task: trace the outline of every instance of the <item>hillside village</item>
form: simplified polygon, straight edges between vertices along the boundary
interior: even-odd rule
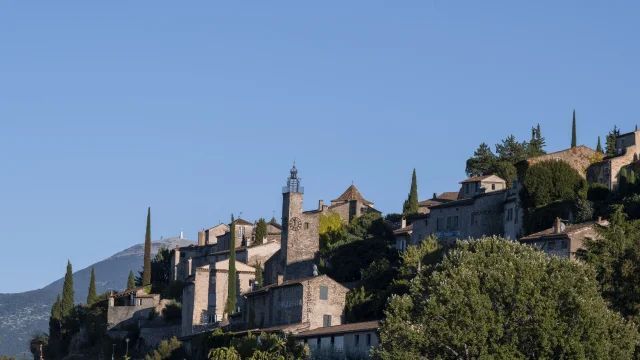
[[[572,147],[546,152],[539,128],[532,130],[532,139],[521,146],[536,146],[536,151],[510,162],[508,171],[494,171],[489,167],[481,171],[474,167],[483,161],[482,146],[466,164],[469,177],[449,186],[451,191],[420,198],[414,190],[416,173],[402,214],[383,214],[374,207],[374,195],[363,196],[353,183],[327,205],[321,199],[310,206],[304,202],[304,190],[297,164],[292,164],[286,184],[273,184],[273,190],[282,192],[282,212],[279,218],[265,219],[232,218],[229,223],[207,224],[198,234],[197,244],[162,250],[149,266],[149,280],[143,272],[135,285],[131,280],[127,290],[108,292],[95,299],[87,313],[105,317],[104,330],[84,329],[71,335],[64,346],[69,348],[68,354],[78,353],[90,343],[108,345],[95,353],[96,357],[151,354],[149,358],[162,358],[158,349],[166,347],[189,359],[224,358],[220,349],[228,351],[237,339],[260,335],[263,339],[280,334],[305,349],[312,358],[384,358],[384,352],[371,351],[384,342],[385,307],[392,294],[409,294],[412,279],[434,265],[426,260],[438,250],[445,253],[455,248],[458,240],[501,237],[511,244],[527,245],[553,258],[582,262],[580,252],[609,227],[613,204],[637,189],[636,175],[640,167],[640,130],[622,134],[616,129],[607,136],[606,149],[599,142],[596,149],[575,143],[575,117]],[[36,359],[57,358],[45,349],[54,342],[43,337],[32,340],[32,351]],[[543,195],[543,181],[550,188],[570,187],[569,193]],[[409,263],[416,252],[420,254],[415,263]],[[557,184],[553,174],[564,174]],[[499,162],[498,154],[487,157]],[[508,137],[503,145],[514,139]]]

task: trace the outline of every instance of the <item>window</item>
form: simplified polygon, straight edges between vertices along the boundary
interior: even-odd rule
[[[142,299],[137,299],[138,301],[138,305],[142,305]]]
[[[359,345],[360,336],[361,335],[357,334],[355,336],[355,346],[358,347]]]
[[[555,250],[556,245],[555,242],[556,241],[550,241],[548,242],[547,243],[547,250]]]
[[[323,327],[330,327],[331,325],[331,315],[323,315]]]
[[[506,221],[508,222],[513,220],[513,210],[514,209],[510,208],[508,210],[507,208]]]
[[[367,334],[366,340],[367,344],[367,346],[371,346],[371,334]]]
[[[454,216],[453,219],[453,223],[454,229],[458,229],[459,227],[459,218],[458,216]]]
[[[331,342],[332,348],[335,343],[335,336],[331,336]]]
[[[305,230],[309,229],[309,223],[307,222],[304,223],[304,228]]]
[[[480,187],[480,182],[475,182],[475,190],[477,193]]]
[[[321,343],[321,339],[319,336],[317,339],[317,346],[319,347]]]
[[[328,300],[328,286],[323,286],[325,285],[321,286],[320,287],[320,300]]]
[[[561,249],[566,250],[568,248],[568,244],[566,240],[562,240],[561,243]]]
[[[491,186],[492,190],[495,190],[495,184],[492,184]]]
[[[449,215],[446,219],[446,228],[448,229],[452,228],[451,227],[452,220],[450,216]]]
[[[437,219],[437,230],[439,230],[439,231],[444,229],[444,218],[440,217],[438,218]]]
[[[447,218],[447,229],[457,229],[459,224],[459,217],[457,216],[450,216],[448,217]]]
[[[246,227],[242,226],[238,229],[240,230],[239,233],[239,237],[242,238],[244,236],[245,232],[245,228]]]

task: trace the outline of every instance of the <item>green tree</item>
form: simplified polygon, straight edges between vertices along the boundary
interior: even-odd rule
[[[465,171],[468,177],[481,176],[491,174],[494,168],[495,163],[497,160],[491,149],[486,143],[482,143],[474,153],[474,156],[468,159],[466,163],[466,167]]]
[[[258,287],[259,288],[263,287],[263,270],[262,266],[260,262],[256,261],[255,266],[255,281]]]
[[[319,236],[320,250],[323,254],[327,252],[337,244],[343,242],[346,238],[347,234],[344,222],[338,213],[331,213],[327,214],[321,213],[319,219]]]
[[[228,279],[228,296],[226,304],[226,314],[234,314],[236,307],[236,272],[235,263],[236,259],[235,242],[236,233],[235,232],[235,220],[233,214],[231,217],[229,246],[230,248],[229,266]]]
[[[640,318],[640,289],[637,285],[640,281],[640,220],[628,221],[622,205],[613,205],[613,211],[609,219],[609,226],[598,228],[598,239],[586,239],[582,249],[578,250],[577,257],[592,265],[596,272],[596,277],[600,285],[603,297],[610,303],[613,310],[621,313],[624,317],[637,323]]]
[[[600,136],[598,136],[598,139],[596,149],[597,152],[603,153],[603,150],[601,144]]]
[[[618,186],[618,192],[621,194],[627,194],[628,192],[628,188],[629,182],[627,170],[624,166],[620,171],[620,180]]]
[[[63,318],[69,315],[74,305],[74,294],[72,264],[68,261],[66,272],[64,280],[62,297],[61,304],[61,313]]]
[[[255,239],[254,244],[259,245],[259,244],[263,244],[264,240],[264,239],[267,235],[268,230],[267,229],[267,224],[264,218],[260,218],[257,222],[255,232]]]
[[[418,213],[418,201],[417,180],[416,171],[414,167],[413,171],[411,184],[410,191],[408,197],[403,206],[403,215],[409,215]]]
[[[48,348],[47,352],[51,352],[53,354],[57,354],[61,337],[62,306],[60,294],[58,294],[56,300],[51,309],[51,313],[49,321],[49,338],[47,342]]]
[[[87,300],[87,305],[91,306],[92,305],[96,302],[97,298],[96,285],[95,283],[96,281],[94,268],[92,266],[91,273],[90,282],[88,291]]]
[[[576,124],[576,118],[575,109],[573,112],[572,130],[572,134],[571,147],[573,148],[577,146]]]
[[[241,360],[241,358],[237,351],[234,348],[221,347],[215,348],[210,351],[207,357],[212,360]]]
[[[181,342],[175,337],[168,339],[162,340],[157,347],[152,353],[145,356],[145,360],[181,360],[186,357],[186,353],[182,347]]]
[[[634,170],[630,170],[628,176],[628,190],[629,192],[633,192],[635,189],[635,185],[637,181],[637,178]]]
[[[422,359],[427,358],[450,359],[529,359],[555,358],[632,359],[636,345],[640,339],[637,329],[622,320],[619,314],[610,311],[599,293],[593,270],[588,266],[565,259],[549,258],[538,250],[500,238],[485,238],[478,240],[460,241],[430,275],[419,275],[413,281],[409,295],[391,297],[380,330],[381,345],[373,352],[378,359]]]
[[[131,289],[135,288],[135,279],[133,271],[134,270],[130,270],[130,271],[127,284],[127,290],[131,290]]]
[[[149,206],[148,211],[146,229],[144,251],[144,259],[143,270],[142,285],[146,285],[151,284],[151,229],[150,210]]]
[[[614,129],[611,131],[609,133],[606,137],[606,145],[605,152],[606,156],[615,156],[616,154],[616,139],[620,134],[620,130],[614,124]]]
[[[549,204],[556,201],[573,200],[578,196],[586,197],[587,185],[581,175],[567,163],[563,161],[546,160],[535,164],[527,169],[524,179],[522,182],[523,187],[520,193],[521,204],[525,208],[538,208]]]
[[[537,127],[532,127],[532,136],[530,141],[526,148],[527,152],[527,158],[542,155],[547,153],[544,149],[545,143],[545,138],[541,136],[541,131],[540,124],[537,124]]]
[[[171,280],[171,258],[169,249],[164,246],[162,246],[151,261],[151,283],[155,288],[160,289],[169,284]],[[139,276],[135,280],[135,285],[142,286],[144,274],[143,272],[139,272]]]

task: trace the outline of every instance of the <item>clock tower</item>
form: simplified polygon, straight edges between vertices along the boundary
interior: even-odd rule
[[[312,276],[313,272],[313,267],[319,248],[318,226],[319,214],[314,212],[308,213],[303,213],[303,200],[304,190],[300,183],[301,179],[298,176],[298,171],[294,163],[287,180],[287,184],[283,189],[282,227],[281,244],[281,262],[283,266],[285,280]]]

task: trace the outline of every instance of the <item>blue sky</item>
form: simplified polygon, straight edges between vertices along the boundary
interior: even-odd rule
[[[195,239],[198,229],[228,220],[232,212],[251,220],[281,212],[281,189],[295,156],[305,189],[306,209],[339,196],[352,182],[383,212],[398,212],[408,192],[412,168],[417,168],[419,196],[426,199],[434,192],[455,191],[464,176],[464,163],[481,141],[493,145],[512,133],[520,140],[529,139],[531,126],[540,123],[550,152],[570,146],[571,112],[577,110],[578,142],[592,147],[615,124],[628,132],[639,122],[637,104],[640,87],[640,3],[636,1],[385,1],[362,1],[130,2],[6,2],[0,11],[0,224],[3,263],[0,267],[0,292],[18,292],[41,287],[63,275],[68,257],[77,270],[144,240],[146,208],[151,205],[153,239],[177,235],[183,227],[188,238]]]

